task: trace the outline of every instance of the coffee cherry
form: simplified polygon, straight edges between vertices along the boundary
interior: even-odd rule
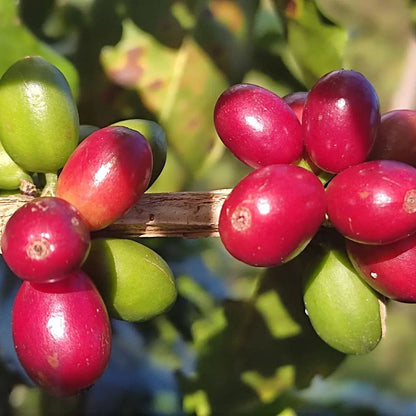
[[[400,162],[385,160],[371,161],[350,167],[337,175],[332,179],[326,189],[328,202],[328,215],[329,219],[339,232],[348,238],[358,242],[370,244],[384,244],[396,241],[410,235],[416,231],[416,168]]]
[[[295,91],[297,92],[290,93],[283,97],[283,99],[290,107],[295,113],[297,116],[300,122],[302,122],[303,111],[307,96],[308,96],[308,92],[304,91]]]
[[[128,119],[126,120],[122,120],[112,124],[114,126],[123,126],[137,131],[142,134],[145,139],[149,142],[152,151],[153,161],[153,166],[151,178],[148,187],[150,187],[159,176],[165,166],[167,154],[167,145],[165,132],[159,124],[151,120],[139,119]]]
[[[15,62],[3,75],[0,81],[0,137],[5,150],[10,156],[22,169],[32,172],[57,172],[64,164],[77,145],[79,132],[79,120],[77,108],[67,81],[62,73],[53,65],[40,56],[29,56]]]
[[[67,273],[81,266],[87,255],[90,245],[90,236],[88,228],[77,210],[69,203],[61,199],[53,197],[36,198],[20,207],[11,217],[6,224],[1,239],[1,248],[4,259],[10,268],[18,277],[35,282],[51,282],[64,278]]]
[[[328,247],[317,260],[313,268],[305,268],[305,279],[304,300],[306,311],[315,330],[320,337],[331,346],[341,352],[348,354],[362,354],[367,353],[374,349],[382,338],[383,326],[382,306],[376,294],[358,275],[349,261],[344,251],[334,247]]]
[[[101,294],[111,317],[133,322],[147,320],[164,312],[172,306],[177,296],[177,291],[173,274],[166,262],[155,252],[149,248],[133,240],[112,238],[97,238],[92,240],[91,250],[86,261],[83,266],[83,270],[91,277]]]
[[[320,181],[313,173],[295,165],[285,165],[272,165],[253,171],[240,181],[232,191],[223,205],[219,219],[219,231],[221,239],[226,249],[236,258],[248,264],[255,266],[271,266],[283,263],[301,252],[319,228],[324,218],[326,207],[325,191]]]
[[[98,230],[104,228],[119,218],[133,206],[146,190],[152,173],[152,152],[149,144],[143,136],[138,132],[122,126],[110,126],[96,131],[82,141],[69,158],[58,178],[55,195],[66,200],[76,207],[91,230]]]
[[[253,168],[281,163],[292,163],[300,159],[303,147],[300,123],[296,115],[281,97],[266,89],[256,85],[248,84],[236,84],[224,92],[217,101],[214,111],[214,125],[219,136],[228,149],[239,159]]]
[[[362,278],[374,289],[383,295],[393,300],[412,303],[416,302],[416,234],[390,244],[382,245],[372,245],[362,244],[347,240],[346,245],[349,257],[353,265]]]
[[[19,189],[23,181],[33,182],[28,173],[26,172],[18,165],[11,159],[0,142],[0,190],[14,190]]]
[[[389,159],[403,162],[416,167],[416,110],[393,110],[383,114],[381,120],[374,145],[369,157],[369,160]]]
[[[327,74],[317,81],[309,92],[304,107],[302,123],[305,147],[313,162],[320,168],[330,173],[337,173],[348,167],[365,161],[371,151],[376,135],[380,120],[379,103],[376,92],[370,82],[360,73],[350,70],[336,70]]]
[[[16,352],[20,362],[31,379],[38,385],[53,395],[62,396],[69,396],[89,387],[103,374],[109,362],[111,346],[111,330],[108,315],[101,297],[89,277],[83,271],[77,270],[70,273],[66,279],[54,283],[40,284],[25,281],[20,287],[15,299],[12,311],[12,333]]]

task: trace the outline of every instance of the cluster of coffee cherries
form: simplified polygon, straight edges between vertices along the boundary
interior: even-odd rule
[[[12,272],[23,281],[17,293],[12,309],[12,333],[17,356],[25,371],[35,383],[54,395],[72,395],[93,385],[107,368],[111,351],[111,318],[135,321],[147,319],[167,309],[175,301],[176,289],[172,273],[166,263],[152,250],[132,240],[92,238],[92,233],[103,229],[124,215],[140,198],[163,167],[164,162],[158,164],[151,143],[140,131],[126,126],[143,125],[140,121],[126,121],[102,128],[96,128],[86,137],[80,138],[77,110],[65,78],[57,68],[40,57],[26,57],[10,67],[0,80],[0,103],[5,104],[0,117],[0,135],[4,149],[1,157],[7,162],[7,172],[15,171],[17,179],[31,180],[35,177],[48,176],[56,179],[46,186],[49,194],[32,198],[14,212],[5,225],[1,240],[2,257]],[[7,177],[1,176],[5,184]]]
[[[232,86],[220,96],[215,106],[214,121],[218,135],[231,152],[253,170],[237,184],[224,204],[219,218],[219,232],[225,248],[237,259],[254,266],[275,266],[289,261],[303,251],[322,225],[334,228],[345,240],[348,256],[357,272],[372,288],[385,297],[404,302],[416,302],[416,276],[414,272],[416,261],[416,111],[408,109],[392,110],[380,115],[379,99],[374,87],[364,75],[354,70],[339,69],[322,76],[309,91],[297,92],[281,97],[261,86],[245,83]]]

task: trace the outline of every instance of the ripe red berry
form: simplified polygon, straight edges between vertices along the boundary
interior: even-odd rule
[[[98,230],[104,228],[126,213],[137,201],[146,190],[152,173],[152,154],[150,146],[146,139],[138,132],[122,126],[110,126],[96,131],[82,141],[69,158],[58,178],[56,191],[56,195],[68,201],[77,208],[91,230]]]
[[[400,162],[387,160],[370,161],[350,167],[334,177],[327,186],[328,214],[329,219],[338,231],[346,237],[358,242],[370,244],[385,244],[396,241],[416,232],[416,168]]]
[[[394,300],[404,302],[416,302],[416,234],[390,244],[380,245],[374,245],[362,244],[348,240],[346,244],[348,255],[354,267],[363,279],[374,289],[385,296]]]
[[[248,165],[254,168],[280,163],[294,163],[301,157],[303,146],[301,127],[296,115],[283,99],[269,90],[253,84],[236,84],[221,94],[217,101],[214,111],[214,122],[217,133],[228,149],[239,159]]]
[[[87,255],[90,245],[90,235],[89,230],[77,210],[70,204],[63,199],[51,197],[33,199],[21,207],[13,214],[6,224],[1,239],[1,249],[5,261],[13,272],[20,278],[36,282],[49,282],[61,279],[69,272],[80,267]]]
[[[322,223],[326,209],[326,202],[325,191],[319,179],[312,173],[298,166],[281,164],[268,166],[254,171],[241,180],[232,191],[222,207],[219,220],[219,231],[221,239],[226,249],[236,258],[250,265],[257,266],[272,266],[280,264],[300,253],[317,231]]]
[[[313,162],[320,168],[330,173],[337,173],[348,167],[362,162],[366,160],[372,148],[380,121],[379,104],[378,98],[375,90],[371,83],[359,72],[341,69],[328,73],[318,80],[309,92],[304,106],[302,122],[305,147]]]
[[[17,355],[23,367],[31,379],[38,385],[54,395],[69,396],[89,387],[102,375],[106,368],[110,357],[111,343],[111,330],[108,315],[101,297],[89,277],[80,270],[76,270],[65,279],[54,283],[38,284],[26,281],[21,285],[15,299],[12,312],[12,334]]]
[[[381,120],[374,145],[368,160],[374,160],[387,159],[400,161],[416,167],[416,110],[393,110],[385,113],[381,116]]]
[[[297,116],[300,122],[302,122],[303,111],[306,100],[308,93],[309,92],[303,91],[295,91],[297,92],[290,93],[283,97],[283,99],[290,107],[295,113]]]

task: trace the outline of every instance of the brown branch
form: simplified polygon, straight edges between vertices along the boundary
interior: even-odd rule
[[[127,214],[105,229],[94,234],[117,237],[174,237],[193,238],[218,237],[218,218],[223,203],[230,191],[226,189],[204,192],[186,192],[152,193],[144,194],[138,202]],[[0,197],[0,236],[8,218],[21,206],[34,198],[23,195],[13,195],[5,197]]]
[[[231,190],[217,190],[208,192],[187,192],[153,193],[145,194],[133,208],[123,217],[99,233],[107,235],[130,237],[174,237],[195,238],[218,237],[218,219],[222,205]]]

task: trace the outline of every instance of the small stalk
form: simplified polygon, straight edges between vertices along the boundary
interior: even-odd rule
[[[46,183],[41,193],[41,197],[55,196],[57,181],[58,177],[57,173],[45,173],[45,179]]]

